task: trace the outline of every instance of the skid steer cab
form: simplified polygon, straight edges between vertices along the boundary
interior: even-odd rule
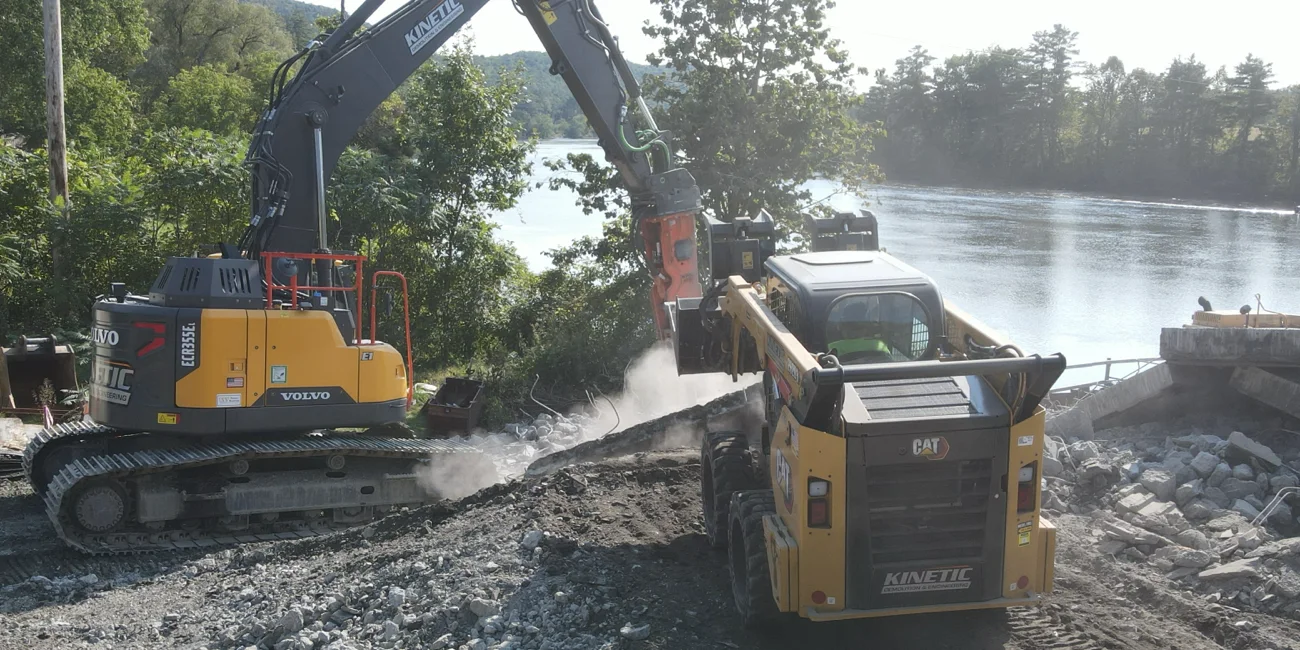
[[[713,282],[700,299],[680,300],[670,306],[679,373],[762,373],[766,418],[760,430],[710,434],[702,446],[701,496],[708,538],[716,548],[727,549],[735,604],[747,625],[761,625],[791,613],[816,621],[1036,604],[1052,588],[1055,530],[1039,513],[1044,417],[1040,402],[1066,366],[1063,355],[1029,356],[947,301],[930,277],[880,249],[877,219],[867,211],[808,220],[809,252],[775,256],[769,242],[772,218],[763,211],[751,219],[709,224]]]

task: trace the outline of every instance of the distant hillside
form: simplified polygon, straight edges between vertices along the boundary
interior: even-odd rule
[[[241,0],[241,1],[268,7],[283,19],[286,29],[293,39],[295,47],[301,47],[320,32],[314,24],[317,17],[338,14],[338,7],[333,8],[296,0]],[[359,6],[361,0],[350,0],[349,5]]]
[[[514,117],[522,133],[536,135],[540,138],[567,137],[590,137],[591,131],[586,120],[562,79],[549,73],[551,62],[549,56],[543,52],[523,51],[504,55],[476,57],[476,61],[486,72],[490,82],[496,81],[502,68],[511,69],[521,65],[526,89],[524,100],[516,107]],[[663,73],[666,69],[640,64],[629,64],[639,79],[645,76]]]

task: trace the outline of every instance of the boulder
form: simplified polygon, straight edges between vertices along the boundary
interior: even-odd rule
[[[1220,508],[1226,508],[1230,507],[1233,501],[1223,490],[1217,487],[1206,487],[1203,493],[1204,498]]]
[[[1217,505],[1203,499],[1197,499],[1188,504],[1182,510],[1185,517],[1191,520],[1205,520],[1211,518]]]
[[[1174,475],[1167,470],[1155,469],[1147,469],[1140,475],[1139,482],[1154,494],[1162,501],[1167,501],[1173,498],[1177,486]]]
[[[1288,487],[1295,487],[1300,486],[1300,479],[1293,475],[1287,474],[1278,474],[1270,478],[1270,489],[1275,492]]]
[[[1233,504],[1231,508],[1233,510],[1240,513],[1247,518],[1252,520],[1260,514],[1260,511],[1253,505],[1246,501],[1238,498]]]
[[[1244,480],[1234,477],[1230,477],[1225,479],[1219,487],[1230,499],[1239,499],[1247,496],[1256,494],[1259,490],[1259,485],[1252,480]]]
[[[1270,448],[1249,438],[1243,432],[1235,431],[1229,435],[1227,452],[1239,454],[1256,459],[1270,469],[1275,469],[1283,465],[1280,457]]]
[[[1221,485],[1224,481],[1231,476],[1231,466],[1223,462],[1219,462],[1215,468],[1207,479],[1207,485],[1217,487]]]
[[[1119,479],[1119,473],[1114,465],[1099,457],[1086,459],[1080,464],[1076,478],[1077,483],[1086,487],[1101,488],[1111,485]]]
[[[1277,568],[1275,573],[1271,577],[1272,590],[1276,593],[1288,599],[1295,599],[1300,596],[1300,574],[1289,566],[1284,564]]]
[[[1058,477],[1062,475],[1064,471],[1064,465],[1054,457],[1050,456],[1045,453],[1043,459],[1043,472],[1045,476],[1052,477]]]
[[[1153,558],[1167,559],[1175,566],[1183,567],[1202,568],[1211,564],[1217,559],[1215,555],[1205,550],[1194,549],[1181,546],[1166,546],[1157,550],[1152,554]]]
[[[1236,543],[1237,547],[1247,552],[1257,549],[1262,545],[1262,539],[1258,530],[1254,528],[1250,528],[1232,538],[1232,541]]]
[[[1255,478],[1255,472],[1249,465],[1243,464],[1238,464],[1232,468],[1232,477],[1245,481],[1253,481]]]
[[[1189,465],[1200,477],[1205,478],[1210,476],[1220,462],[1218,456],[1201,450],[1192,460]]]
[[[1294,516],[1292,508],[1286,502],[1282,502],[1275,505],[1273,509],[1268,516],[1268,520],[1276,526],[1286,527],[1292,525],[1292,520]]]
[[[1174,539],[1177,543],[1185,547],[1200,550],[1209,550],[1211,546],[1210,540],[1201,531],[1194,529],[1188,529],[1177,534]]]
[[[1096,444],[1090,441],[1082,441],[1069,446],[1068,451],[1071,458],[1077,463],[1081,463],[1084,461],[1098,456],[1098,449]]]
[[[1205,528],[1211,531],[1217,532],[1234,530],[1238,527],[1247,523],[1240,514],[1234,513],[1218,517],[1211,520],[1205,524]]]
[[[1204,480],[1199,478],[1182,484],[1175,490],[1174,501],[1180,507],[1184,506],[1193,499],[1201,495],[1204,489]]]

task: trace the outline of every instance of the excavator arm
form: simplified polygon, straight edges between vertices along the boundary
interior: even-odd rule
[[[336,162],[363,123],[395,89],[475,15],[489,0],[413,0],[367,29],[363,25],[384,0],[366,0],[338,29],[283,63],[273,78],[270,102],[255,129],[247,157],[253,171],[250,224],[239,244],[241,255],[257,260],[263,251],[318,252],[327,250],[325,188]],[[516,9],[527,18],[552,61],[551,72],[563,78],[629,192],[637,232],[644,246],[646,263],[653,279],[652,300],[658,330],[665,338],[671,331],[664,304],[699,295],[695,247],[695,218],[700,209],[700,192],[689,171],[673,166],[671,134],[657,128],[616,40],[590,0],[514,0]],[[301,60],[298,71],[288,80],[289,69]],[[643,129],[639,131],[634,123],[639,116]]]

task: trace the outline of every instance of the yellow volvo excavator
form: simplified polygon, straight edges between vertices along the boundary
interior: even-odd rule
[[[755,218],[709,224],[713,283],[702,297],[676,300],[670,311],[679,372],[763,373],[766,421],[760,430],[710,434],[702,445],[701,493],[706,531],[714,547],[727,549],[734,601],[746,624],[757,627],[793,614],[816,621],[1035,604],[1052,589],[1055,530],[1039,513],[1044,421],[1041,401],[1066,366],[1062,355],[1028,356],[944,299],[930,277],[880,249],[877,221],[869,212],[810,220],[811,251],[778,257],[771,249],[771,217],[762,211]]]
[[[416,483],[418,467],[433,454],[459,453],[459,463],[487,465],[486,459],[461,443],[394,435],[409,405],[411,383],[409,333],[406,357],[374,337],[373,304],[369,339],[360,329],[364,258],[328,248],[324,187],[340,155],[368,115],[481,8],[488,0],[413,0],[374,25],[361,28],[384,0],[366,0],[338,29],[283,63],[274,75],[268,107],[255,128],[248,155],[252,176],[250,223],[238,245],[222,244],[220,256],[170,259],[146,294],[134,294],[118,283],[94,307],[92,377],[88,421],[48,428],[24,450],[24,469],[62,540],[89,553],[111,553],[306,536],[368,522],[394,507],[430,500]],[[657,128],[614,37],[590,1],[514,0],[553,60],[552,73],[563,77],[629,191],[658,305],[700,294],[695,276],[694,224],[701,197],[692,175],[671,163],[671,134]],[[655,311],[662,333],[668,333],[666,309]]]

